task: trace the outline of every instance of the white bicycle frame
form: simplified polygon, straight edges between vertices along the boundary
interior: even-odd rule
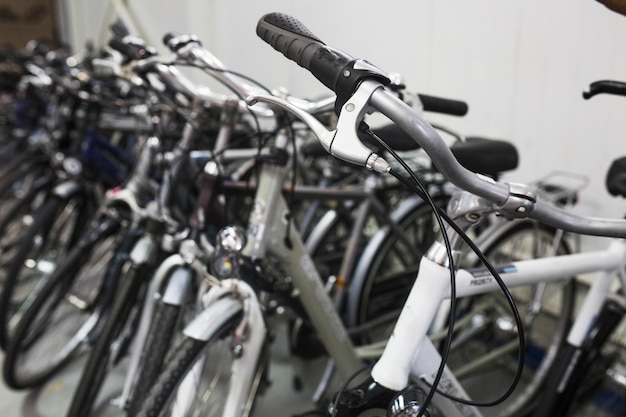
[[[450,297],[450,272],[448,268],[423,257],[417,278],[381,357],[374,367],[371,374],[374,380],[385,387],[399,391],[407,387],[410,377],[432,383],[441,361],[441,356],[427,336],[430,326],[442,303]],[[507,287],[511,287],[555,281],[582,274],[596,272],[596,276],[568,335],[568,342],[575,346],[581,346],[593,324],[604,302],[611,294],[611,285],[617,277],[626,285],[626,279],[622,272],[626,259],[626,241],[615,238],[606,250],[536,259],[511,263],[499,271]],[[482,270],[458,270],[456,274],[456,296],[460,298],[500,290],[495,279]],[[435,403],[447,416],[456,417],[483,416],[477,408],[458,403],[439,396]],[[457,397],[469,399],[462,387],[450,370],[446,368],[438,388]]]

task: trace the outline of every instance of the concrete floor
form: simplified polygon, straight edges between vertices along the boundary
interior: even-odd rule
[[[308,362],[293,359],[288,355],[286,341],[281,335],[286,335],[286,329],[282,328],[280,323],[275,323],[277,337],[272,346],[272,362],[270,366],[270,376],[271,384],[263,396],[259,397],[254,412],[254,417],[289,417],[312,410],[315,406],[311,400],[320,374],[324,367],[325,361],[319,360]],[[42,388],[31,392],[18,392],[10,390],[0,383],[0,417],[63,417],[70,398],[80,376],[81,368],[85,358],[79,358]],[[605,390],[603,394],[597,396],[583,408],[575,412],[571,417],[616,417],[625,415],[622,400],[623,396],[613,390]],[[122,417],[123,413],[117,408],[110,405],[110,400],[119,394],[123,381],[123,366],[120,367],[108,377],[102,398],[92,417]],[[294,381],[297,376],[302,383],[301,389],[296,391]],[[4,360],[1,352],[0,360]]]
[[[259,397],[255,406],[254,416],[289,417],[315,409],[312,397],[317,385],[317,379],[325,365],[325,360],[301,361],[288,357],[286,337],[277,337],[272,345],[272,361],[269,372],[271,384],[263,396]],[[85,357],[77,359],[44,386],[36,391],[28,392],[10,390],[4,384],[0,384],[0,417],[64,417],[72,394],[78,382]],[[120,394],[124,379],[124,363],[121,363],[107,378],[103,394],[92,417],[120,417],[124,415],[118,408],[111,405],[111,400]],[[277,335],[286,334],[286,330],[278,323]],[[296,378],[303,384],[296,390],[294,382]],[[0,362],[5,359],[0,351]]]

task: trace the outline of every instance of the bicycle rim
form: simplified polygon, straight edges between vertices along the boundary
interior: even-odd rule
[[[356,339],[361,343],[370,343],[387,339],[397,318],[416,277],[421,257],[440,233],[440,229],[429,205],[420,200],[417,204],[413,203],[409,210],[396,219],[397,229],[386,228],[374,237],[364,252],[356,270],[348,308],[348,324],[352,327],[356,326],[360,328]],[[448,197],[442,196],[436,199],[437,204],[442,204]]]

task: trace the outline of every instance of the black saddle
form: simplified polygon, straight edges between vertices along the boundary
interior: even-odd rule
[[[626,157],[621,157],[621,158],[614,160],[610,167],[606,177],[606,185],[607,189],[611,195],[626,197]]]
[[[479,137],[468,137],[465,141],[455,143],[450,149],[460,164],[471,171],[497,178],[500,173],[514,169],[518,166],[518,156],[517,149],[510,142]],[[418,149],[419,145],[405,132],[393,123],[371,130],[395,151],[408,151]],[[319,142],[315,140],[304,145],[300,150],[307,155],[314,156],[322,156],[327,154]],[[364,132],[360,132],[359,137],[363,143],[377,153],[382,153],[383,151],[377,142]]]

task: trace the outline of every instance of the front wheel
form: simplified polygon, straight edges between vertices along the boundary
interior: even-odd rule
[[[5,348],[10,341],[14,330],[25,311],[60,262],[67,254],[76,239],[88,214],[81,194],[75,198],[65,199],[55,196],[51,197],[38,212],[33,222],[20,237],[19,243],[12,259],[7,267],[5,281],[2,289],[0,301],[0,342]]]
[[[229,298],[221,298],[201,314],[210,317],[209,329],[205,328],[204,337],[200,338],[186,336],[175,350],[173,355],[143,403],[139,417],[192,416],[243,417],[250,415],[256,394],[263,381],[265,362],[261,351],[241,345],[240,333],[244,310],[240,300]],[[240,364],[245,365],[240,372],[235,371]],[[249,374],[249,378],[240,379],[244,373]]]
[[[387,339],[413,284],[417,274],[420,259],[440,234],[440,228],[429,204],[416,196],[404,200],[392,214],[393,226],[388,225],[379,230],[370,240],[361,255],[356,267],[353,279],[350,285],[347,308],[347,324],[352,328],[360,328],[354,339],[361,344],[371,343]],[[441,206],[446,204],[448,197],[444,194],[435,197],[435,203]]]
[[[92,333],[100,319],[103,308],[102,301],[102,291],[105,285],[105,277],[106,267],[115,253],[114,249],[119,239],[118,229],[119,224],[114,221],[104,222],[93,230],[69,253],[32,301],[16,328],[12,341],[8,346],[3,367],[5,382],[14,389],[32,388],[44,383],[70,360]]]

